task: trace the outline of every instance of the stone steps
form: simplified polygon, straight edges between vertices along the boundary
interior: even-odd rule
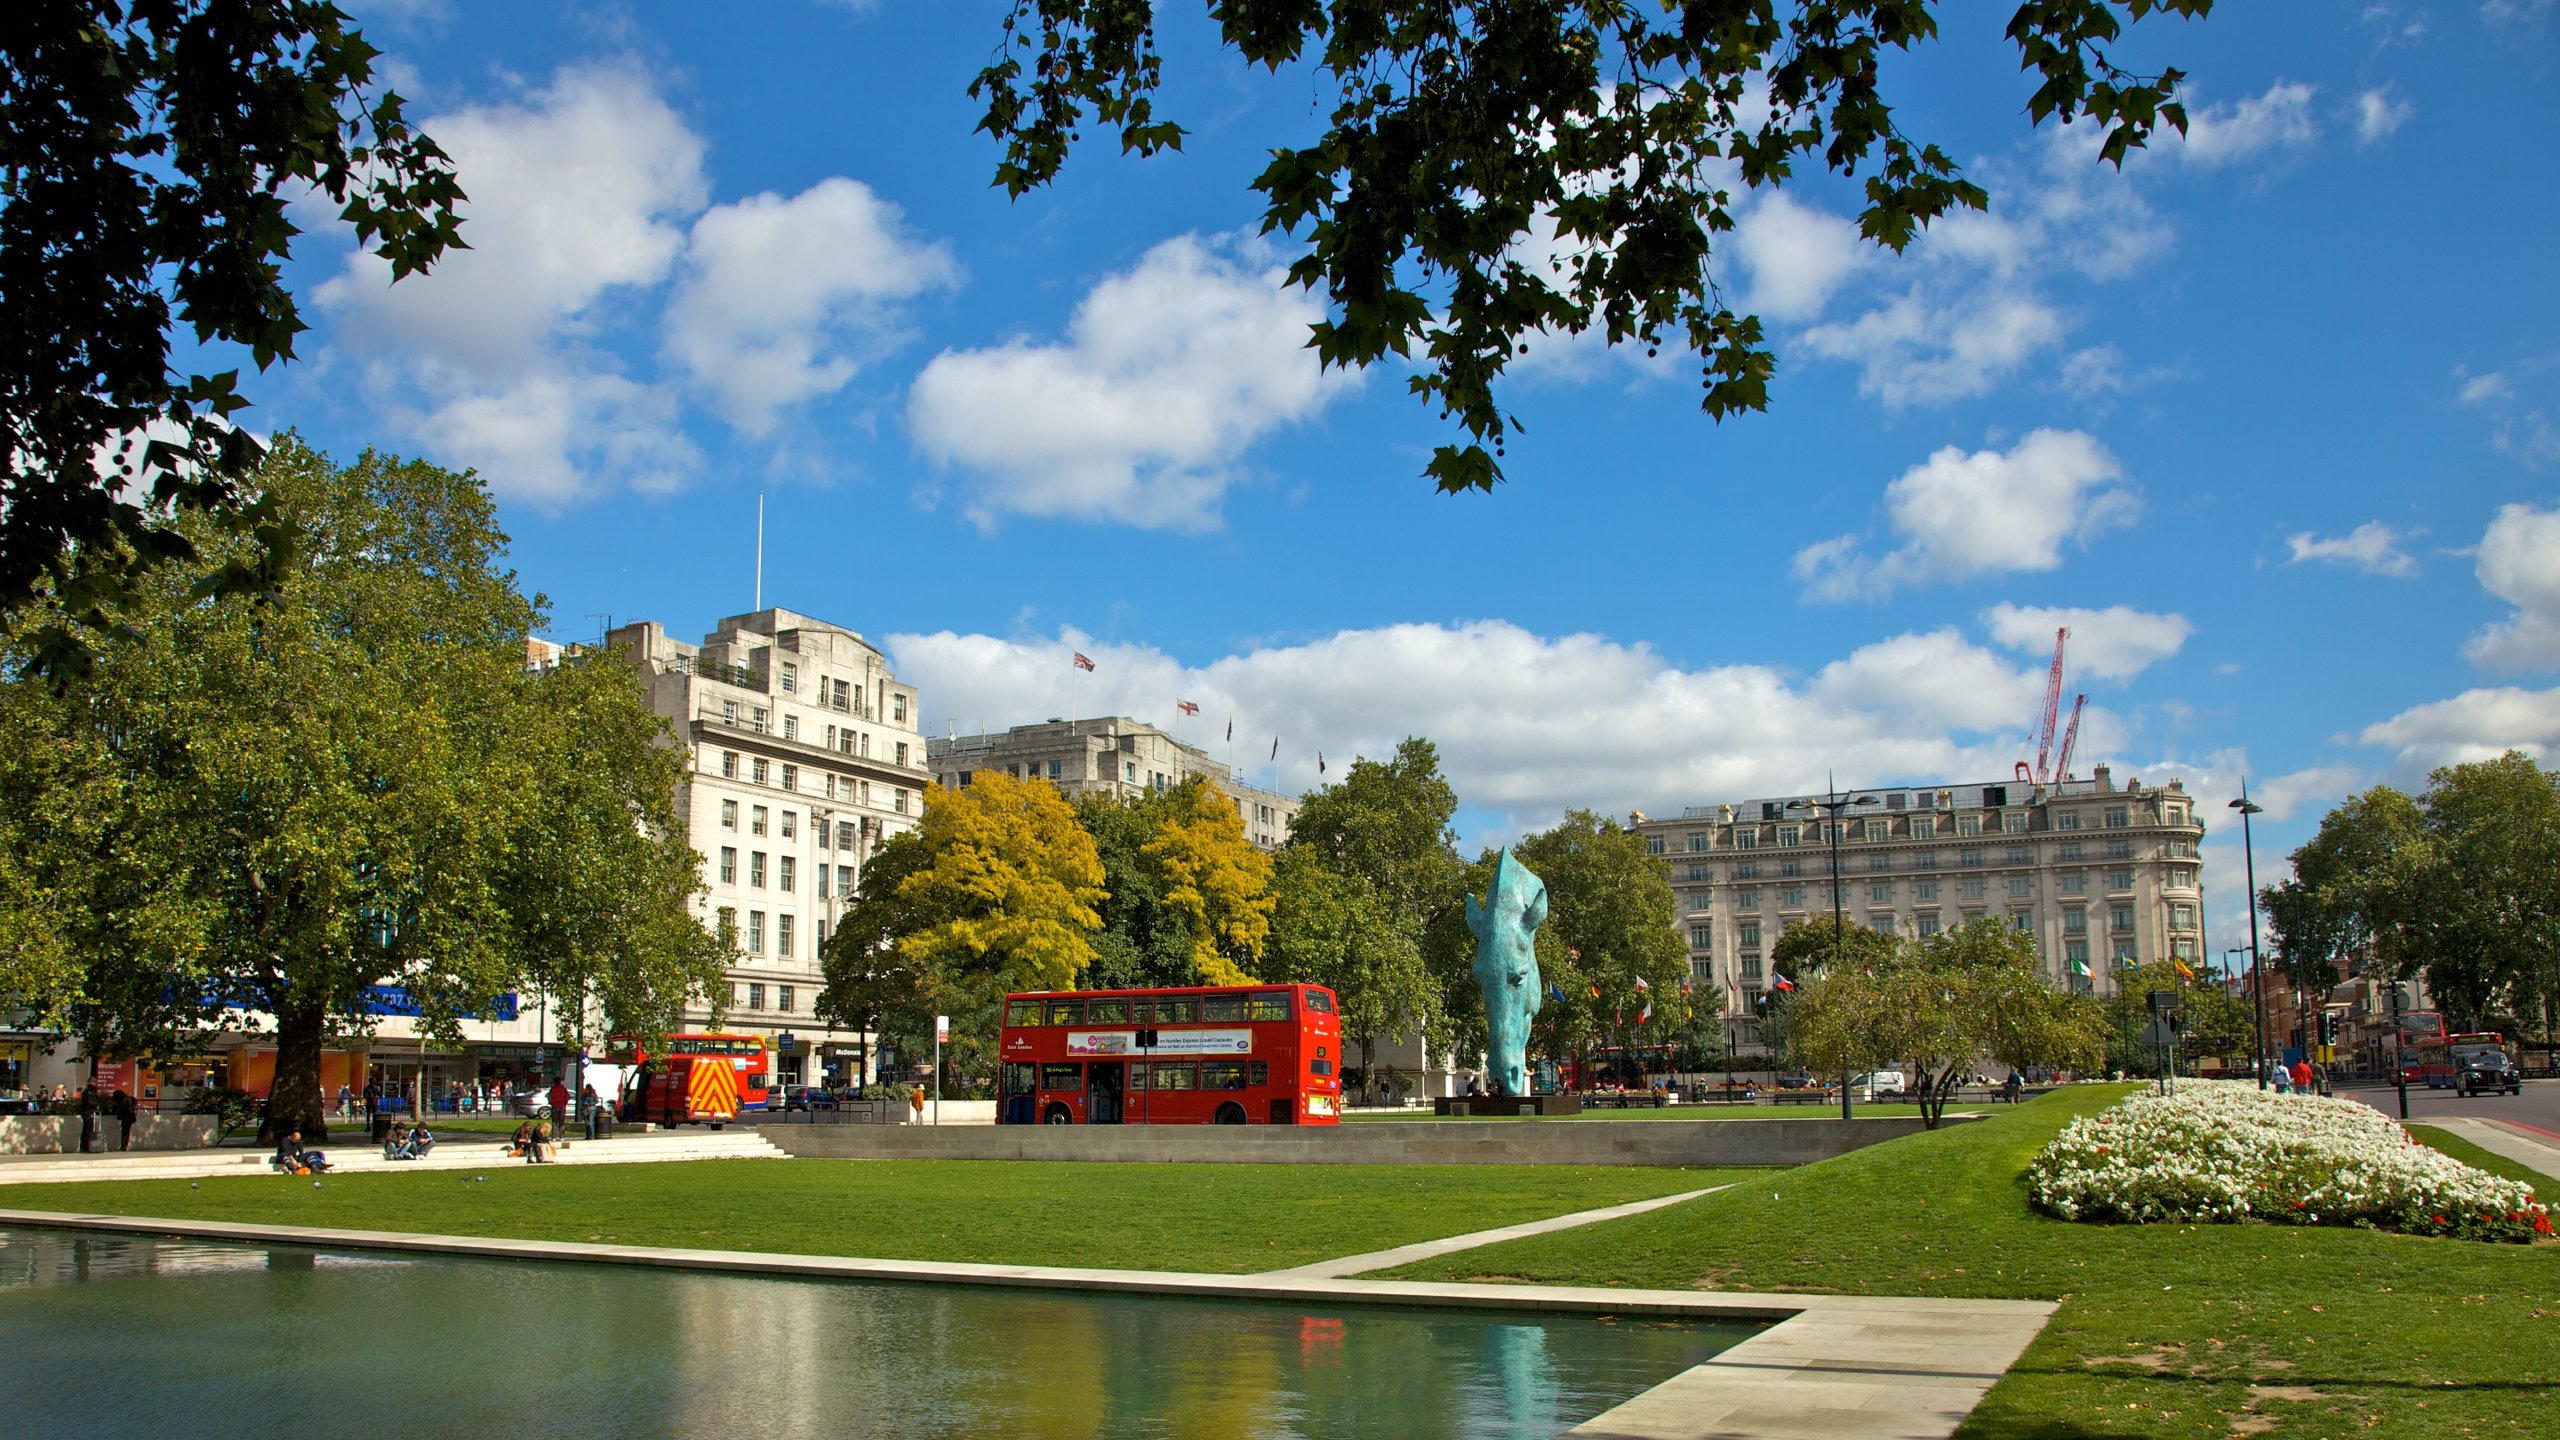
[[[73,1181],[193,1178],[268,1173],[268,1150],[224,1149],[141,1153],[19,1161],[0,1166],[0,1185]],[[573,1139],[559,1153],[562,1164],[656,1163],[710,1159],[781,1159],[788,1154],[755,1130],[683,1131],[622,1135],[596,1142]],[[332,1173],[469,1169],[526,1163],[506,1157],[502,1145],[472,1142],[444,1142],[422,1160],[387,1161],[376,1146],[358,1137],[354,1142],[319,1146],[331,1157]]]

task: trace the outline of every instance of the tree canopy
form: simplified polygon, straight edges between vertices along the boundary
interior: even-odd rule
[[[504,544],[487,493],[470,477],[370,452],[343,470],[286,435],[249,482],[293,559],[257,597],[214,595],[226,566],[263,564],[265,547],[197,516],[180,518],[202,559],[144,576],[129,626],[89,629],[57,608],[31,608],[11,640],[68,625],[96,662],[63,684],[13,678],[5,702],[26,743],[0,758],[1,785],[38,803],[22,815],[25,865],[55,901],[50,937],[68,953],[49,990],[8,997],[70,1020],[96,1057],[184,1053],[197,1030],[274,1019],[279,1058],[268,1123],[324,1132],[317,1063],[324,1042],[372,1025],[376,985],[405,989],[428,1035],[449,1041],[499,993],[534,985],[595,998],[613,1028],[657,1034],[690,997],[719,983],[724,951],[692,914],[699,867],[674,806],[680,766],[631,674],[599,659],[528,673],[523,642],[542,614],[497,563]],[[0,932],[30,933],[24,917],[0,920]]]
[[[372,88],[375,51],[334,5],[303,0],[19,0],[0,9],[0,448],[0,615],[49,592],[69,620],[89,622],[128,597],[136,569],[191,553],[198,536],[170,519],[181,509],[234,515],[259,446],[228,420],[245,406],[233,372],[181,375],[171,364],[171,332],[183,325],[199,345],[240,346],[260,369],[291,357],[304,321],[279,272],[298,231],[287,206],[306,192],[337,207],[339,219],[405,277],[459,244],[460,187],[442,150],[407,123],[401,96]],[[270,552],[224,577],[256,580],[287,531],[253,510],[241,528],[267,538]],[[60,661],[71,631],[55,627],[35,658]]]
[[[1882,76],[1897,58],[1939,39],[1938,5],[1928,0],[1610,0],[1459,4],[1437,0],[1210,0],[1207,10],[1225,47],[1267,70],[1309,65],[1333,96],[1322,134],[1305,145],[1279,145],[1253,186],[1265,200],[1264,227],[1305,240],[1290,279],[1325,293],[1331,311],[1309,340],[1326,365],[1365,366],[1395,355],[1414,395],[1465,432],[1465,443],[1438,446],[1425,471],[1443,492],[1492,488],[1515,421],[1495,394],[1508,365],[1537,343],[1590,333],[1615,343],[1684,347],[1699,362],[1705,411],[1716,418],[1765,408],[1775,364],[1758,319],[1729,307],[1712,268],[1715,237],[1735,228],[1733,190],[1777,188],[1805,162],[1863,184],[1862,237],[1897,252],[1951,208],[1985,209],[1989,199],[1941,147],[1902,130]],[[979,126],[1005,146],[995,181],[1017,196],[1058,176],[1089,115],[1132,154],[1180,148],[1184,129],[1155,108],[1163,73],[1153,0],[1014,0],[1000,49],[970,89],[987,106]],[[2180,71],[2133,74],[2110,58],[2126,24],[2159,13],[2202,17],[2212,0],[2026,0],[2004,32],[2035,84],[2025,104],[2031,122],[2084,120],[2104,129],[2098,156],[2115,165],[2164,125],[2184,132]]]
[[[1594,1045],[1615,1046],[1626,1056],[1672,1044],[1672,1035],[1700,1009],[1717,1007],[1716,990],[1683,996],[1688,970],[1687,945],[1674,926],[1675,901],[1665,864],[1634,829],[1587,810],[1573,810],[1555,827],[1525,836],[1510,849],[1546,883],[1549,916],[1537,935],[1541,969],[1552,989],[1539,1018],[1538,1036],[1559,1057],[1582,1053]],[[1491,874],[1489,853],[1468,875],[1468,886],[1481,895]]]
[[[927,857],[898,884],[911,926],[897,941],[898,952],[923,967],[982,972],[1001,989],[1070,990],[1096,957],[1089,937],[1099,926],[1104,874],[1093,842],[1056,786],[984,771],[966,788],[933,787],[928,793],[920,834]]]

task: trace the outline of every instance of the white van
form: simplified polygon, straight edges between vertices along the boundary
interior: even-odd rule
[[[1900,1070],[1884,1070],[1857,1075],[1850,1081],[1850,1091],[1855,1100],[1873,1103],[1882,1098],[1895,1098],[1907,1088],[1906,1076]]]

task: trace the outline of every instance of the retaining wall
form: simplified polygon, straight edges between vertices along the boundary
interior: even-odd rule
[[[845,1159],[1063,1160],[1117,1162],[1407,1164],[1568,1164],[1706,1166],[1807,1164],[1922,1130],[1918,1117],[1696,1121],[1585,1119],[1551,1121],[1433,1121],[1357,1122],[1333,1126],[766,1126],[760,1133],[795,1157]]]
[[[0,1155],[51,1154],[79,1153],[80,1116],[0,1116]],[[216,1117],[145,1111],[138,1116],[131,1135],[131,1150],[178,1150],[211,1148],[217,1140]],[[98,1117],[98,1131],[104,1145],[113,1148],[118,1131],[113,1116]]]

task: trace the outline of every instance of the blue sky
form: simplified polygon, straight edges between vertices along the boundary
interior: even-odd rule
[[[1288,241],[1262,238],[1250,181],[1268,147],[1312,135],[1324,92],[1308,74],[1252,74],[1172,3],[1163,110],[1193,129],[1185,153],[1138,162],[1092,146],[1053,189],[1008,202],[965,87],[998,38],[996,4],[542,5],[353,3],[403,95],[461,164],[472,252],[401,286],[318,225],[293,264],[314,325],[298,365],[250,380],[257,421],[350,455],[367,443],[479,470],[499,496],[523,581],[550,597],[560,639],[643,616],[689,636],[752,604],[756,496],[767,506],[763,599],[863,630],[920,689],[930,731],[1114,711],[1171,724],[1179,698],[1203,707],[1187,731],[1285,790],[1413,732],[1439,741],[1471,841],[1507,838],[1578,804],[1621,814],[1820,787],[1995,779],[2030,751],[2054,626],[2074,629],[2066,693],[2089,696],[2077,759],[2226,799],[2245,774],[2265,804],[2261,881],[2344,792],[2510,746],[2560,751],[2560,163],[2560,7],[2547,0],[2310,7],[2228,5],[2210,22],[2143,24],[2126,58],[2188,70],[2194,131],[2112,172],[2083,133],[2030,129],[1998,15],[1955,5],[1944,42],[1899,64],[1906,129],[1945,144],[1995,198],[1894,258],[1854,240],[1851,189],[1828,176],[1744,200],[1717,279],[1767,318],[1781,361],[1770,414],[1714,423],[1697,411],[1695,371],[1565,338],[1534,346],[1505,398],[1526,424],[1498,494],[1439,497],[1419,473],[1444,431],[1392,372],[1323,375],[1300,343],[1317,302],[1277,283]],[[2237,828],[2208,842],[2212,893],[2238,895]],[[2212,907],[2218,946],[2245,922],[2228,898]]]

